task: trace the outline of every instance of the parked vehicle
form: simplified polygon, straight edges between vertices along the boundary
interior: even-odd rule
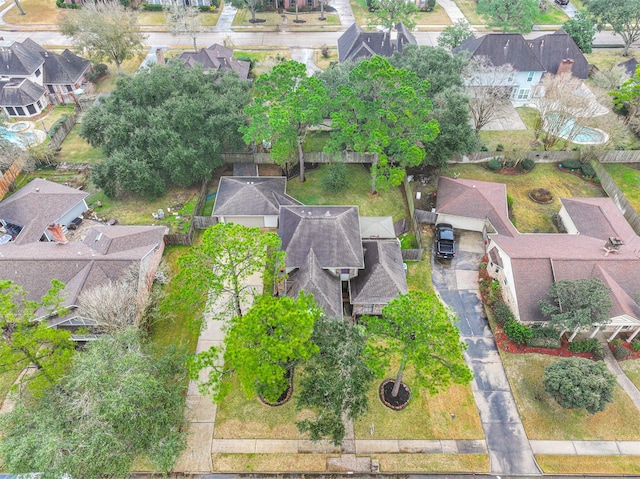
[[[447,259],[451,259],[455,257],[455,244],[454,233],[452,225],[444,223],[436,224],[436,242],[435,253],[437,258]]]
[[[561,6],[565,6],[569,4],[569,0],[555,0],[555,3]]]

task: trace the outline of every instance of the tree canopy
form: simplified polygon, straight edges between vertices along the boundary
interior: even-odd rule
[[[416,24],[414,17],[418,10],[414,2],[409,1],[387,0],[368,0],[367,3],[369,7],[369,23],[372,25],[379,25],[388,29],[395,28],[398,23],[401,23],[410,30],[414,28]]]
[[[563,408],[585,408],[591,415],[605,410],[607,403],[613,402],[613,393],[616,382],[615,376],[607,370],[605,363],[601,361],[597,362],[582,358],[573,357],[558,360],[547,366],[543,374],[542,381],[545,389]]]
[[[61,33],[71,39],[78,52],[86,52],[93,62],[107,61],[115,63],[118,73],[121,74],[121,66],[123,62],[134,57],[142,47],[145,37],[140,31],[137,14],[116,2],[84,2],[81,9],[70,11],[62,15],[59,24]]]
[[[253,307],[243,316],[234,318],[224,340],[224,366],[221,372],[215,365],[222,348],[214,347],[198,355],[194,361],[191,369],[193,378],[197,379],[201,369],[211,367],[208,379],[200,383],[200,390],[204,393],[211,393],[215,401],[221,400],[228,392],[220,380],[228,374],[236,375],[247,398],[260,394],[268,401],[274,403],[288,388],[291,369],[298,363],[311,357],[318,349],[311,339],[315,323],[323,313],[316,305],[312,295],[301,294],[297,299],[267,295],[258,297]]]
[[[189,36],[192,39],[194,52],[198,53],[197,43],[197,39],[200,34],[206,31],[200,20],[200,9],[196,6],[179,5],[177,4],[169,8],[167,12],[167,22],[171,33],[176,36],[183,35]]]
[[[460,340],[459,330],[454,323],[454,316],[440,301],[434,292],[410,291],[388,303],[382,310],[382,316],[364,317],[363,322],[369,331],[384,342],[376,341],[374,345],[379,357],[390,358],[395,356],[399,359],[400,364],[395,382],[394,395],[400,386],[405,368],[409,365],[413,366],[414,380],[413,389],[425,388],[431,394],[435,394],[452,384],[468,384],[472,378],[472,373],[464,362],[463,353],[465,346]]]
[[[134,328],[112,336],[105,335],[87,345],[86,351],[75,355],[71,369],[39,402],[26,399],[19,400],[14,409],[0,418],[0,427],[3,432],[0,442],[0,452],[5,470],[12,473],[30,473],[34,471],[45,471],[45,477],[61,477],[63,473],[78,478],[129,477],[133,461],[141,456],[148,459],[157,471],[169,472],[186,442],[183,430],[186,380],[185,355],[174,350],[154,351],[141,343]]]
[[[249,10],[251,14],[251,18],[250,23],[256,23],[256,13],[259,8],[264,4],[264,0],[232,0],[231,4],[237,8],[245,8]],[[266,20],[259,20],[260,22],[264,22]]]
[[[94,147],[101,147],[106,159],[92,170],[92,179],[110,198],[126,191],[153,198],[161,195],[169,184],[186,186],[210,177],[213,171],[223,163],[221,152],[241,146],[242,141],[238,128],[246,122],[242,109],[249,101],[248,85],[231,72],[216,74],[205,73],[198,65],[190,68],[177,62],[164,66],[156,66],[133,77],[120,77],[112,95],[87,112],[82,123],[80,134]]]
[[[367,394],[371,381],[375,378],[370,350],[367,346],[367,335],[361,326],[354,326],[345,320],[324,318],[316,321],[312,340],[319,348],[316,354],[305,362],[300,383],[297,406],[300,409],[310,408],[316,412],[315,417],[298,421],[297,425],[301,432],[308,432],[312,440],[330,438],[336,446],[342,444],[345,434],[345,419],[353,421],[362,416],[368,409]]]
[[[323,83],[316,77],[307,77],[306,68],[304,64],[292,60],[276,65],[270,73],[261,75],[254,84],[254,100],[244,108],[250,119],[249,125],[239,127],[245,142],[261,144],[266,141],[270,144],[270,154],[273,160],[287,171],[291,161],[295,159],[297,153],[300,165],[300,180],[304,182],[304,158],[302,148],[302,143],[309,127],[321,124],[328,109],[328,99]]]
[[[572,330],[579,329],[586,329],[609,322],[610,318],[609,313],[612,306],[612,301],[609,288],[598,278],[587,278],[573,281],[567,280],[558,281],[552,284],[547,294],[552,300],[551,302],[542,300],[539,304],[543,315],[550,316],[552,325],[560,329]]]
[[[579,10],[575,15],[575,16],[563,24],[563,30],[571,37],[582,52],[587,54],[592,52],[592,45],[597,31],[595,22],[592,16],[587,11]]]
[[[538,0],[479,0],[477,6],[477,12],[489,18],[488,26],[500,28],[504,32],[528,33],[531,32],[535,18],[539,10]]]
[[[332,128],[331,137],[325,148],[328,153],[339,153],[345,149],[377,156],[371,168],[373,193],[377,187],[383,189],[400,184],[404,176],[404,167],[421,165],[427,156],[423,145],[437,137],[439,129],[437,121],[430,117],[432,103],[428,96],[429,82],[419,79],[416,73],[393,67],[386,58],[375,56],[369,60],[361,61],[349,74],[349,84],[339,86],[332,109]]]
[[[605,28],[610,24],[613,29],[614,33],[620,35],[624,43],[623,56],[627,56],[630,46],[640,38],[640,0],[587,0],[586,4],[588,11],[594,15],[598,22],[597,28],[601,30]]]
[[[253,287],[247,284],[248,278],[257,273],[265,284],[271,284],[270,279],[282,262],[283,256],[280,250],[280,240],[276,233],[261,233],[259,228],[232,223],[219,223],[206,229],[202,235],[200,242],[179,258],[180,271],[175,280],[180,286],[180,294],[175,296],[182,303],[192,305],[195,310],[208,304],[210,313],[222,320],[229,320],[235,316],[241,316],[246,312],[242,309],[244,302],[255,294]]]
[[[465,19],[458,20],[452,25],[447,26],[438,37],[437,42],[438,46],[452,50],[460,45],[473,34],[471,27]]]
[[[619,89],[609,92],[609,95],[613,97],[613,103],[617,110],[625,112],[625,119],[627,122],[631,119],[637,116],[640,111],[640,67],[637,67],[633,76],[624,82]]]

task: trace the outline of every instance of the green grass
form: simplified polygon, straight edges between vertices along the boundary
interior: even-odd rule
[[[369,191],[371,178],[368,170],[359,164],[347,164],[347,177],[349,181],[349,187],[339,193],[327,192],[322,189],[320,183],[326,164],[305,174],[307,182],[301,183],[297,178],[287,182],[287,193],[307,205],[357,205],[361,216],[392,216],[394,222],[406,217],[404,199],[399,187],[394,187],[386,191],[381,191],[375,195],[370,195]]]
[[[65,138],[61,145],[61,151],[58,158],[60,162],[75,163],[96,163],[105,159],[101,149],[92,147],[79,135],[80,125],[76,124]]]
[[[448,472],[455,473],[489,473],[489,457],[485,454],[376,454],[371,457],[378,460],[380,465],[380,471],[384,473],[403,472],[444,473]]]
[[[297,472],[303,473],[310,472],[325,472],[327,467],[327,459],[331,457],[337,457],[336,455],[322,454],[291,454],[269,453],[259,453],[255,454],[212,454],[213,471],[222,473],[227,472],[246,473],[261,472],[259,473],[274,472],[272,473]]]
[[[12,386],[17,379],[21,372],[22,371],[16,370],[11,370],[0,373],[0,406],[4,400],[9,392]]]
[[[418,246],[415,234],[409,232],[400,236],[399,239],[401,244],[401,248],[404,249],[414,249],[418,247]]]
[[[536,459],[545,474],[580,474],[593,475],[598,474],[607,477],[615,475],[632,475],[637,476],[640,472],[640,463],[637,456],[587,456],[537,455]]]
[[[440,5],[436,5],[433,11],[429,12],[425,12],[421,11],[414,16],[414,20],[417,26],[428,25],[451,25],[452,23],[451,19]]]
[[[354,15],[356,23],[365,28],[369,21],[369,13],[367,5],[366,0],[350,0],[350,4],[352,8]]]
[[[52,127],[54,123],[63,117],[68,116],[74,114],[74,108],[65,106],[55,106],[43,119],[47,131]],[[40,124],[36,123],[37,128],[42,125]]]
[[[319,20],[320,12],[299,12],[298,18],[306,23],[296,24],[294,21],[296,17],[295,13],[286,12],[286,16],[287,22],[285,27],[289,30],[303,30],[310,27],[317,29],[326,26],[337,26],[341,24],[339,18],[336,13],[325,12],[326,20]],[[250,27],[248,26],[269,27],[271,31],[274,27],[283,25],[283,19],[281,14],[276,12],[256,12],[256,19],[261,19],[266,21],[254,24],[250,23],[251,18],[251,12],[247,9],[239,9],[234,19],[232,25],[236,27],[243,26]]]
[[[477,12],[477,3],[473,0],[453,0],[462,12],[467,20],[471,25],[486,25],[486,20],[481,16]]]
[[[459,174],[461,178],[495,182],[506,184],[507,193],[514,199],[513,210],[517,230],[523,233],[531,233],[538,232],[547,233],[556,231],[551,218],[553,213],[560,210],[559,198],[584,197],[601,197],[606,196],[601,187],[593,185],[573,175],[559,171],[556,165],[551,163],[538,163],[531,172],[521,175],[504,175],[493,172],[479,165],[450,165],[442,170],[441,175],[452,177],[454,173]],[[538,187],[546,187],[555,198],[552,204],[542,205],[535,203],[528,198],[528,191]]]
[[[534,24],[539,25],[560,25],[564,23],[569,19],[562,9],[558,7],[554,4],[550,3],[546,12],[537,14],[534,20]],[[477,13],[477,4],[475,0],[454,0],[468,21],[472,25],[485,25],[488,23],[488,19]]]
[[[325,145],[328,140],[330,135],[328,131],[315,131],[307,134],[303,143],[303,151],[308,152],[322,152]]]
[[[625,373],[629,378],[635,385],[636,387],[640,389],[640,359],[629,359],[631,360],[620,361],[619,364]]]
[[[636,212],[640,212],[640,170],[623,164],[611,163],[603,163],[602,165],[606,171],[610,174],[627,199],[632,205]]]
[[[545,392],[541,380],[545,367],[558,359],[557,357],[535,354],[512,354],[500,351],[502,359],[528,439],[552,440],[640,440],[640,416],[631,412],[636,410],[631,400],[618,385],[614,392],[614,402],[607,405],[605,411],[591,415],[585,409],[564,409],[549,395]]]
[[[537,109],[532,107],[516,107],[516,111],[529,131],[535,128],[536,121],[539,116],[539,113]]]
[[[623,48],[614,48],[610,49],[598,48],[594,48],[591,54],[584,54],[589,63],[597,66],[599,70],[603,71],[608,70],[620,63],[630,59],[630,55],[626,57],[622,56]],[[632,56],[636,56],[632,49],[629,53]]]

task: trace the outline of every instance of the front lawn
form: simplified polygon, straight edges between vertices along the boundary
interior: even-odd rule
[[[630,380],[634,383],[636,387],[640,389],[640,359],[631,359],[629,360],[620,361],[619,364],[623,370]]]
[[[374,195],[369,194],[371,177],[368,169],[361,164],[346,164],[349,184],[345,190],[336,193],[324,191],[321,187],[321,178],[328,165],[323,165],[316,169],[305,172],[306,180],[303,184],[297,178],[287,181],[287,193],[307,205],[357,205],[361,216],[392,216],[394,223],[406,217],[404,198],[399,187],[394,187],[386,191],[381,191]]]
[[[602,165],[604,168],[611,176],[635,210],[636,212],[640,213],[640,163],[633,166],[615,163],[603,163]]]
[[[537,14],[534,20],[534,25],[562,25],[569,19],[562,9],[550,2],[546,12]],[[482,16],[477,13],[477,2],[474,0],[454,0],[454,1],[463,13],[468,22],[472,25],[486,25],[489,19]]]
[[[384,473],[402,472],[441,473],[451,472],[452,473],[489,473],[489,457],[485,454],[375,454],[370,457],[378,460],[380,465],[380,471]]]
[[[638,460],[638,456],[589,456],[537,455],[536,460],[545,474],[583,474],[590,475],[599,474],[607,477],[615,475],[632,475],[637,476],[640,472],[640,464]]]
[[[621,387],[616,385],[614,393],[614,402],[607,405],[605,411],[591,415],[585,409],[564,409],[545,391],[541,380],[545,367],[559,358],[538,354],[513,354],[500,351],[501,356],[525,431],[529,439],[546,440],[640,440],[640,418],[633,403]]]
[[[507,184],[507,192],[513,199],[514,222],[519,232],[526,233],[532,233],[539,232],[543,233],[556,232],[551,218],[553,213],[560,210],[559,198],[584,197],[602,197],[606,196],[602,188],[585,181],[574,175],[560,171],[554,163],[538,163],[531,172],[521,175],[503,175],[489,170],[480,165],[457,164],[448,166],[441,171],[441,175],[452,177],[456,174],[461,178],[495,182]],[[528,192],[536,187],[543,187],[549,190],[554,197],[553,203],[546,205],[538,204],[529,199]]]
[[[331,457],[338,457],[337,455],[319,454],[275,454],[259,453],[257,454],[212,454],[213,471],[221,473],[237,473],[270,472],[274,473],[295,472],[305,473],[310,472],[326,472],[327,459]]]
[[[251,23],[251,12],[247,9],[240,9],[236,14],[232,23],[233,27],[269,27],[269,30],[273,30],[276,26],[280,27],[284,26],[288,30],[300,30],[311,27],[313,30],[321,29],[326,26],[335,27],[340,25],[340,21],[337,14],[325,11],[326,20],[319,20],[320,16],[320,12],[299,12],[298,19],[304,21],[304,23],[295,23],[296,16],[295,13],[287,12],[282,15],[277,12],[256,12],[256,19],[265,20],[264,22],[256,23]],[[286,23],[283,23],[283,15],[285,15]]]
[[[20,3],[26,15],[21,15],[17,7],[14,6],[4,15],[3,20],[11,25],[27,25],[32,24],[36,25],[51,24],[57,24],[61,13],[71,13],[74,11],[57,8],[55,1],[51,0],[21,0]],[[9,7],[9,4],[4,5]]]

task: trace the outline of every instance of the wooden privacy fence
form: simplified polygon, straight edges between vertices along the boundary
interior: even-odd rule
[[[601,185],[607,194],[612,200],[623,214],[625,218],[631,226],[637,235],[640,235],[640,218],[638,214],[626,198],[623,193],[613,179],[604,168],[599,161],[595,160],[590,163],[594,168],[600,181]]]
[[[197,201],[192,214],[192,218],[187,234],[173,233],[165,235],[164,239],[165,245],[169,246],[170,245],[191,246],[193,243],[193,239],[196,227],[196,218],[205,218],[207,217],[196,216],[195,213],[198,213],[206,200],[207,192],[207,181],[203,180]]]
[[[58,127],[55,133],[52,137],[47,147],[52,150],[57,150],[60,146],[68,134],[76,123],[76,115],[72,114]]]
[[[356,153],[357,152],[344,152],[339,155],[328,155],[321,152],[305,152],[304,157],[305,163],[330,163],[334,161],[340,161],[344,163],[371,163],[373,159],[373,155]],[[270,164],[274,163],[269,153],[223,153],[222,158],[225,163],[245,163]]]
[[[20,159],[14,161],[8,169],[4,173],[0,178],[0,200],[4,197],[9,190],[11,186],[15,180],[22,170],[22,163]]]
[[[407,177],[405,176],[402,183],[404,193],[409,210],[413,233],[414,231],[418,248],[414,249],[401,249],[403,260],[412,261],[418,261],[422,259],[423,249],[423,244],[419,222],[417,221],[415,207],[413,200],[413,193]]]

